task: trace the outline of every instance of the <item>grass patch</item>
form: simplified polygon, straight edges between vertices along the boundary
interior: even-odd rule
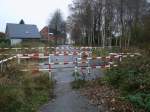
[[[43,104],[49,101],[49,99],[53,97],[53,81],[50,81],[47,73],[42,73],[39,75],[33,77],[32,74],[26,74],[22,72],[21,72],[14,66],[10,66],[8,71],[7,72],[1,73],[0,82],[0,112],[37,112],[38,108]]]
[[[72,74],[74,78],[74,80],[71,84],[73,89],[79,89],[85,87],[85,86],[87,82],[84,77],[83,78],[79,72],[75,72]]]
[[[74,81],[71,83],[73,89],[79,89],[85,87],[85,86],[87,82],[87,81],[79,79]]]

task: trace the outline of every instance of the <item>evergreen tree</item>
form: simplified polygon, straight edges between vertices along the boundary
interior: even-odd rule
[[[21,21],[20,20],[19,24],[25,24],[24,20],[22,18]]]

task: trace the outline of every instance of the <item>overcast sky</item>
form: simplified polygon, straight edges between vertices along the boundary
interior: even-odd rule
[[[45,26],[47,24],[48,18],[50,18],[56,9],[61,9],[64,17],[65,18],[69,15],[68,4],[70,4],[72,0],[0,0],[0,31],[5,31],[6,23],[17,23],[22,19],[24,19],[25,23],[28,24],[36,24],[38,26],[39,30]]]

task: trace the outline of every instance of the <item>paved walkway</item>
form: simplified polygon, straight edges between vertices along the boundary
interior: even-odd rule
[[[54,79],[55,78],[57,82],[57,83],[55,87],[55,91],[54,92],[56,96],[56,99],[55,99],[47,104],[45,104],[45,105],[41,107],[40,112],[98,112],[97,107],[89,104],[89,103],[86,97],[82,96],[81,96],[79,92],[71,89],[71,87],[70,83],[73,79],[72,75],[72,71],[67,71],[69,70],[65,71],[63,68],[63,70],[59,69],[58,71],[54,73],[55,75]]]

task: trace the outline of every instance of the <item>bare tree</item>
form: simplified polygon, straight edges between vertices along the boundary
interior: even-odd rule
[[[77,29],[73,27],[78,27],[80,31],[80,38],[75,38],[81,41],[75,41],[83,45],[94,45],[102,46],[102,47],[115,45],[116,46],[120,46],[120,48],[128,48],[132,42],[133,44],[134,42],[134,38],[135,40],[140,37],[141,28],[143,24],[142,19],[143,15],[146,11],[145,4],[149,3],[145,0],[73,0],[73,4],[70,5],[70,7],[72,14],[70,15],[72,24],[72,29]],[[70,30],[73,31],[75,30]]]
[[[56,36],[56,45],[58,44],[57,40],[58,41],[57,37],[60,36],[65,38],[66,36],[66,23],[63,19],[61,11],[58,9],[54,12],[54,13],[50,21],[49,22],[49,26],[48,24],[49,28],[49,31],[53,31],[51,32],[55,34],[53,35]]]

